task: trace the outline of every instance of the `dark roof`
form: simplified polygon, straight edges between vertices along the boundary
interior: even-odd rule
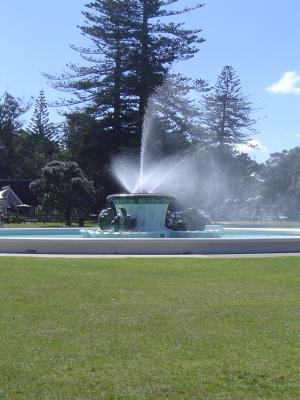
[[[14,179],[10,180],[0,179],[0,188],[4,187],[5,186],[10,186],[12,189],[21,200],[23,203],[34,207],[38,205],[38,201],[36,197],[33,193],[29,188],[30,183],[34,180],[18,180]]]

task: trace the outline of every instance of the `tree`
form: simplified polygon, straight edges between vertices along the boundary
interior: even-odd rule
[[[36,154],[39,156],[35,158],[37,162],[36,166],[39,171],[43,167],[49,162],[59,157],[59,145],[56,139],[58,135],[57,133],[57,129],[53,123],[49,119],[49,114],[46,101],[45,94],[43,90],[41,90],[36,100],[33,115],[30,122],[29,126],[27,130],[29,135]]]
[[[197,137],[198,139],[201,130],[200,121],[201,114],[197,104],[196,103],[190,92],[193,87],[191,80],[180,75],[167,75],[162,85],[156,89],[148,101],[148,107],[149,113],[153,115],[160,123],[164,128],[165,133],[179,135],[186,139],[191,140]]]
[[[12,172],[11,176],[15,179],[36,179],[40,176],[41,168],[45,166],[43,153],[40,152],[37,146],[35,137],[26,131],[22,129],[20,129],[17,134],[13,134],[13,144],[12,142],[13,150],[12,155],[10,163],[10,168]]]
[[[288,216],[295,217],[299,217],[300,203],[300,147],[296,147],[289,150],[290,151],[284,150],[282,152],[272,153],[269,159],[266,163],[263,173],[264,182],[263,189],[264,189],[263,194],[267,201],[272,204],[276,204],[282,206]]]
[[[210,147],[210,148],[200,147],[200,149],[195,155],[195,165],[189,179],[186,180],[186,193],[190,193],[190,204],[214,213],[222,208],[227,199],[242,201],[246,201],[251,196],[259,194],[260,190],[260,165],[250,158],[247,154],[234,151],[229,151],[226,147],[221,159],[218,149]]]
[[[118,132],[119,136],[124,128],[131,133],[131,128],[127,116],[133,112],[134,100],[130,95],[127,86],[132,77],[132,72],[128,62],[128,57],[133,41],[133,28],[130,24],[130,19],[133,12],[134,1],[130,0],[97,0],[87,4],[83,14],[87,22],[85,26],[80,27],[82,34],[89,37],[92,42],[92,47],[85,48],[73,46],[74,50],[80,53],[86,65],[84,66],[72,64],[68,64],[66,72],[57,77],[46,75],[52,85],[57,89],[73,93],[76,99],[62,103],[69,105],[83,105],[86,111],[99,119],[105,120],[105,126],[108,131]]]
[[[223,153],[225,146],[233,149],[237,144],[248,143],[251,136],[256,131],[253,127],[256,122],[252,115],[254,110],[252,105],[248,98],[242,92],[240,81],[233,67],[231,66],[225,66],[220,74],[214,87],[208,93],[204,95],[204,125],[207,131],[208,139],[208,144],[218,148]]]
[[[165,79],[163,85],[157,88],[148,100],[144,121],[144,129],[150,133],[145,132],[143,139],[144,153],[147,153],[153,161],[157,162],[161,158],[178,153],[182,155],[185,150],[190,147],[195,137],[199,138],[201,129],[200,122],[200,113],[194,99],[190,97],[190,92],[192,85],[190,80],[179,75],[168,75]]]
[[[36,194],[39,198],[43,207],[47,209],[57,210],[63,213],[65,217],[66,225],[71,225],[71,219],[72,211],[85,212],[93,209],[95,202],[95,191],[92,182],[87,179],[85,175],[75,162],[52,161],[43,168],[41,174],[42,178],[31,183],[30,187]]]
[[[31,134],[35,135],[44,141],[46,139],[50,141],[55,139],[56,135],[55,125],[49,121],[49,114],[47,106],[47,102],[45,96],[44,90],[41,90],[37,99],[36,99],[34,111],[28,130]]]
[[[139,100],[139,113],[140,121],[142,121],[149,96],[157,86],[161,85],[165,76],[169,71],[171,66],[177,61],[191,59],[199,50],[198,45],[205,40],[199,36],[201,30],[184,29],[184,23],[175,23],[169,20],[171,17],[181,15],[196,9],[202,7],[202,3],[192,7],[186,7],[181,10],[171,10],[167,7],[178,2],[178,0],[137,0],[136,7],[135,19],[138,28],[136,34],[136,38],[139,45],[134,48],[133,57],[133,61],[137,68],[137,93]],[[166,18],[169,19],[166,23],[161,20]]]
[[[12,95],[6,92],[0,99],[0,163],[1,169],[0,173],[1,177],[5,179],[13,176],[14,172],[12,166],[13,162],[18,156],[15,152],[14,143],[15,137],[22,126],[21,116],[27,112],[29,108],[29,104],[24,104],[21,99],[13,97]]]
[[[67,159],[76,162],[89,178],[91,178],[95,184],[97,193],[99,188],[104,187],[107,194],[119,189],[112,183],[111,172],[109,168],[111,160],[115,151],[115,135],[106,131],[105,127],[102,122],[87,114],[88,113],[70,113],[65,116],[67,118],[64,131],[64,143],[65,149],[64,154]],[[98,198],[101,198],[100,193]]]
[[[168,6],[177,3],[178,0],[96,0],[86,5],[87,11],[82,12],[88,24],[80,27],[82,33],[90,38],[94,44],[92,48],[73,47],[82,55],[83,61],[87,62],[86,66],[69,65],[67,72],[58,77],[46,75],[55,88],[72,92],[77,97],[72,104],[84,104],[85,110],[93,113],[96,117],[106,121],[106,129],[118,133],[141,133],[142,121],[148,98],[155,88],[162,83],[163,78],[175,61],[191,58],[198,50],[198,44],[204,40],[199,36],[200,30],[185,29],[182,23],[175,23],[170,21],[171,17],[185,13],[202,6],[198,5],[178,11],[168,10]],[[162,22],[162,18],[168,18],[169,22]]]

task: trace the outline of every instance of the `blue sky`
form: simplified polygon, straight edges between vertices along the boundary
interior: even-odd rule
[[[213,84],[224,65],[233,65],[238,74],[245,94],[249,94],[254,105],[258,108],[259,121],[257,127],[259,134],[254,138],[262,149],[251,153],[252,157],[259,161],[267,160],[269,153],[300,145],[300,55],[298,50],[300,34],[300,0],[287,0],[283,3],[278,0],[204,0],[205,6],[184,16],[185,21],[188,27],[202,28],[206,42],[200,46],[200,51],[193,60],[177,64],[175,69],[193,78],[207,79]],[[76,26],[83,22],[82,12],[86,0],[53,0],[49,1],[33,0],[21,0],[7,1],[1,0],[0,47],[1,51],[0,74],[0,93],[7,91],[26,100],[36,95],[43,87],[50,102],[62,95],[48,86],[41,73],[61,73],[66,63],[80,61],[79,57],[68,45],[73,44],[84,44],[85,40]],[[181,6],[195,4],[197,0],[178,0]],[[56,110],[51,110],[52,119],[59,120]]]

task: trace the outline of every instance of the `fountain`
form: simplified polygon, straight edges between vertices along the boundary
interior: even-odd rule
[[[156,194],[149,194],[141,193],[139,194],[128,194],[110,195],[107,200],[112,202],[116,210],[125,209],[127,216],[129,215],[133,220],[133,226],[138,231],[160,231],[165,229],[165,225],[167,210],[170,203],[173,199],[173,197]]]
[[[222,171],[213,170],[206,177],[208,185],[201,186],[196,193],[192,190],[196,187],[194,177],[197,166],[193,162],[193,154],[183,154],[172,157],[162,157],[159,148],[160,141],[155,126],[155,118],[161,113],[156,104],[166,87],[158,90],[149,102],[144,122],[142,144],[138,163],[128,157],[118,157],[113,160],[112,169],[113,175],[120,183],[126,193],[107,196],[108,208],[100,212],[99,229],[87,229],[81,230],[76,228],[38,229],[0,229],[0,253],[85,254],[127,254],[139,255],[152,254],[159,255],[190,254],[247,253],[300,252],[300,229],[226,228],[208,223],[197,208],[186,208],[180,211],[174,209],[174,199],[179,198],[183,204],[185,200],[199,200],[199,193],[206,196],[212,205],[215,199],[214,190],[216,185],[225,181]]]
[[[168,211],[170,204],[176,199],[172,196],[165,195],[154,193],[134,193],[132,194],[118,194],[108,196],[107,201],[113,206],[103,210],[100,214],[99,219],[100,229],[81,229],[81,233],[83,237],[100,238],[116,237],[131,238],[160,238],[217,237],[221,237],[223,230],[222,226],[216,225],[206,225],[202,216],[194,209],[188,209],[183,212],[174,212]]]
[[[83,237],[99,238],[104,237],[144,237],[161,238],[174,237],[178,238],[197,237],[220,237],[222,233],[222,226],[212,225],[205,226],[203,216],[195,209],[190,208],[180,213],[172,213],[169,209],[170,203],[174,202],[177,193],[183,193],[188,181],[190,181],[193,171],[193,157],[191,153],[169,157],[159,157],[161,143],[161,139],[158,135],[156,119],[160,116],[160,109],[159,105],[168,85],[165,84],[150,97],[144,119],[140,155],[138,162],[133,161],[128,157],[114,158],[112,165],[113,175],[128,193],[111,195],[107,197],[107,201],[110,206],[101,212],[99,217],[100,229],[85,229],[81,230]]]

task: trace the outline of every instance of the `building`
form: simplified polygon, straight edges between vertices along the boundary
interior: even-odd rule
[[[32,212],[38,204],[37,199],[29,188],[31,180],[0,180],[0,210],[5,214],[18,211],[21,214],[25,213]]]

